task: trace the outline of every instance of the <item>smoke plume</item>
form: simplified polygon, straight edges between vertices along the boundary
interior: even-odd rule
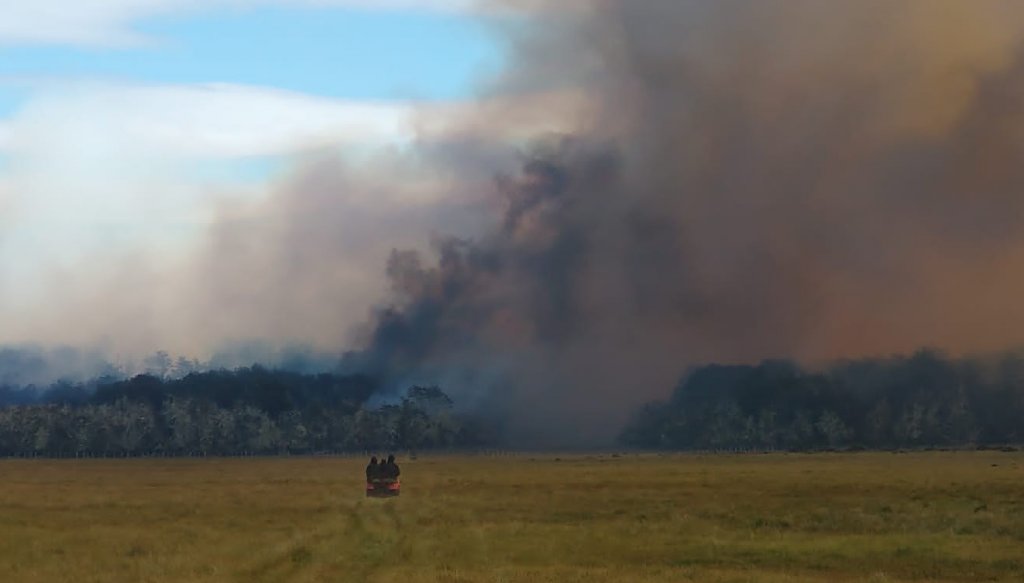
[[[552,137],[526,150],[519,174],[499,179],[495,190],[505,208],[490,232],[474,240],[437,240],[434,257],[395,250],[387,265],[396,303],[380,312],[369,339],[368,362],[401,380],[410,375],[442,376],[513,416],[512,433],[544,441],[591,440],[618,423],[627,407],[668,388],[688,363],[786,357],[812,361],[937,346],[956,351],[993,350],[1022,342],[1024,317],[1017,298],[1024,290],[1016,269],[1022,254],[1021,133],[1023,10],[1008,2],[690,2],[684,1],[597,1],[578,11],[555,13],[517,40],[520,58],[499,87],[509,92],[576,90],[586,94],[573,135]]]
[[[1018,273],[1024,254],[1022,138],[1024,134],[1024,8],[1012,1],[933,0],[820,2],[815,0],[596,0],[576,3],[533,1],[524,16],[501,29],[513,49],[509,66],[475,105],[420,112],[416,143],[351,166],[328,159],[306,165],[264,199],[220,206],[202,244],[160,281],[164,302],[149,314],[149,327],[209,348],[226,339],[266,338],[348,349],[343,365],[370,370],[399,388],[409,382],[440,382],[460,403],[497,412],[519,443],[593,442],[611,436],[636,404],[668,392],[687,365],[784,357],[809,361],[910,351],[925,344],[960,353],[1001,349],[1024,341],[1024,278]]]

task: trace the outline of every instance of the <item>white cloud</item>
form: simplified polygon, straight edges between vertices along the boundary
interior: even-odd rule
[[[7,160],[0,174],[6,183],[7,213],[16,212],[21,229],[39,229],[47,225],[95,225],[116,222],[144,225],[154,223],[176,225],[198,219],[201,199],[212,189],[239,186],[230,169],[230,160],[258,157],[286,157],[321,148],[372,148],[411,140],[411,105],[334,100],[268,88],[234,85],[145,85],[121,83],[81,83],[70,86],[41,86],[10,119],[0,122],[0,152]],[[212,169],[213,180],[203,177],[200,169]],[[225,173],[215,170],[228,162]]]
[[[547,131],[572,131],[572,111],[580,111],[580,95],[572,93],[427,106],[415,103],[346,101],[263,87],[225,84],[161,85],[103,82],[39,83],[11,118],[0,121],[0,153],[6,160],[0,174],[6,185],[7,213],[17,212],[19,225],[39,228],[42,224],[100,224],[112,221],[142,225],[151,220],[162,224],[196,220],[210,191],[248,187],[233,171],[248,159],[288,159],[308,152],[341,150],[350,155],[443,138],[453,125],[473,135],[489,135],[496,141],[518,142]]]
[[[0,242],[0,256],[9,275],[15,269],[26,282],[38,267],[51,264],[73,264],[104,249],[177,248],[203,225],[212,204],[211,193],[247,189],[230,171],[230,160],[251,157],[286,157],[308,150],[324,148],[370,148],[410,140],[411,105],[355,102],[321,98],[268,88],[233,85],[164,86],[115,83],[82,83],[71,86],[41,86],[10,119],[0,122],[0,152],[7,160],[0,172],[0,212],[4,213],[5,237]],[[229,169],[210,178],[197,171],[227,163]]]
[[[464,11],[473,9],[479,3],[474,0],[194,0],[0,0],[0,45],[35,44],[61,44],[110,47],[140,44],[150,40],[133,29],[134,24],[145,19],[167,15],[214,10],[220,8],[240,9],[267,5],[331,7],[335,6],[385,10],[403,9],[416,10]]]
[[[13,155],[37,156],[56,151],[68,153],[66,144],[74,144],[100,151],[122,147],[130,153],[142,150],[165,155],[205,157],[230,157],[283,154],[327,144],[343,143],[354,144],[404,141],[410,136],[409,121],[411,105],[400,103],[356,102],[318,97],[270,88],[225,84],[181,85],[151,85],[120,83],[81,83],[66,87],[56,85],[36,92],[4,126],[0,125],[0,146]]]

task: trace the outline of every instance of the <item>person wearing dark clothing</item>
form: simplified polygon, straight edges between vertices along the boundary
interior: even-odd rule
[[[372,456],[370,462],[366,468],[366,476],[367,482],[372,482],[378,478],[381,474],[380,470],[382,466],[378,462],[376,456]]]
[[[386,461],[381,466],[381,471],[382,477],[392,480],[397,480],[400,475],[400,469],[395,460],[394,455],[389,455]]]

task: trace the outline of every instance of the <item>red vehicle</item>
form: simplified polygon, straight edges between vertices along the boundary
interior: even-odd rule
[[[378,463],[376,457],[372,457],[366,469],[366,476],[367,480],[366,493],[367,497],[392,497],[400,495],[400,484],[399,477],[401,472],[392,454],[385,461]]]
[[[375,478],[367,482],[366,487],[366,497],[394,497],[400,495],[400,481],[396,478]]]

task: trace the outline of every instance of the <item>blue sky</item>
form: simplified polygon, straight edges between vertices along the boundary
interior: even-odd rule
[[[408,139],[408,113],[418,105],[471,101],[479,84],[503,66],[503,47],[493,32],[494,21],[466,8],[468,0],[105,0],[35,0],[30,3],[0,0],[0,198],[5,181],[27,192],[21,183],[39,180],[10,178],[13,167],[62,168],[66,176],[86,167],[90,176],[100,169],[93,151],[118,151],[103,160],[113,180],[128,165],[138,166],[139,153],[148,152],[150,161],[173,157],[192,161],[193,168],[175,165],[183,174],[202,181],[263,181],[287,166],[283,161],[308,147],[336,142],[361,145]]]
[[[73,6],[56,0],[34,0],[44,5],[39,12],[0,0],[0,13],[15,23],[6,30],[0,21],[0,182],[23,143],[38,142],[40,135],[63,131],[39,122],[40,118],[108,117],[110,111],[95,111],[111,94],[148,86],[162,89],[148,91],[133,103],[120,103],[121,119],[109,119],[97,130],[138,134],[162,123],[160,108],[169,109],[167,119],[181,121],[176,129],[182,145],[207,143],[234,132],[236,142],[262,142],[265,149],[186,152],[199,158],[194,176],[207,179],[265,180],[284,166],[277,158],[314,133],[318,125],[340,124],[350,118],[343,110],[352,103],[437,103],[471,99],[479,83],[502,67],[503,49],[486,18],[465,10],[441,9],[443,0],[391,0],[411,7],[374,9],[359,0],[330,0],[311,4],[301,0],[256,0],[224,4],[216,0],[197,6],[163,0],[79,0]],[[234,119],[232,126],[212,127],[232,106],[199,88],[224,84],[247,89],[232,96],[239,111],[253,110],[247,119]],[[59,11],[72,10],[69,23],[47,23],[39,19],[49,1]],[[43,110],[28,128],[17,116],[22,109]],[[289,128],[259,134],[262,117]],[[395,138],[393,129],[367,133],[367,139],[384,138]],[[374,125],[390,127],[389,113],[381,111]],[[359,129],[342,132],[350,142]],[[96,86],[106,89],[102,98],[97,97]]]
[[[66,44],[22,44],[0,48],[0,78],[112,78],[152,83],[199,83],[222,82],[272,87],[322,96],[363,100],[384,99],[445,100],[470,97],[477,81],[500,66],[503,51],[483,20],[463,13],[422,10],[376,10],[360,8],[263,6],[244,10],[230,9],[186,15],[167,15],[133,23],[132,29],[148,38],[141,46],[70,46]],[[11,112],[29,93],[9,86],[0,91],[0,115]]]

